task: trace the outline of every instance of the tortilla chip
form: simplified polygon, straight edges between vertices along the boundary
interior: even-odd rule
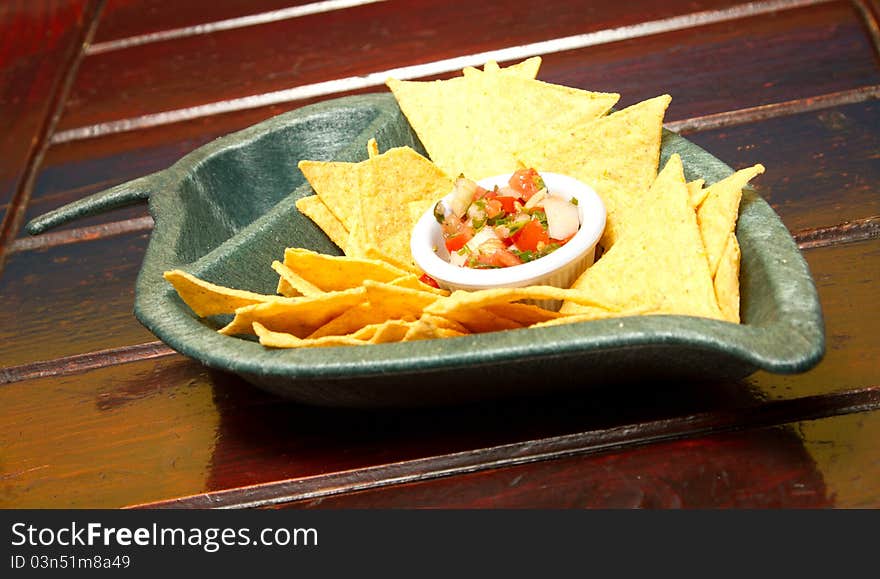
[[[450,292],[447,290],[434,287],[422,282],[416,274],[408,274],[406,275],[388,282],[391,285],[417,290],[429,292],[442,296],[447,296]]]
[[[377,325],[376,331],[369,341],[370,344],[387,343],[405,341],[411,330],[417,322],[416,320],[387,320],[386,322]]]
[[[286,297],[294,297],[302,295],[309,296],[318,295],[325,292],[323,290],[297,274],[282,263],[276,260],[272,263],[272,267],[280,276],[277,288],[277,292]]]
[[[446,327],[435,325],[433,321],[440,318],[427,318],[423,317],[410,324],[407,332],[401,341],[415,341],[420,340],[462,336],[468,333],[466,329],[460,331]]]
[[[619,311],[646,308],[653,313],[687,315],[720,319],[722,315],[718,307],[705,253],[694,211],[689,204],[688,193],[680,157],[673,154],[648,191],[641,196],[642,212],[632,212],[628,231],[592,266],[575,281],[571,288],[596,301],[613,304]],[[560,311],[567,314],[580,313],[581,309],[576,303],[564,303]]]
[[[530,326],[534,324],[562,317],[563,315],[556,311],[549,310],[530,303],[508,303],[504,304],[500,304],[485,306],[486,310],[492,313],[515,321],[526,326]]]
[[[489,73],[494,73],[507,74],[524,78],[535,79],[542,62],[541,56],[535,56],[507,67],[501,68],[496,61],[490,60],[485,63],[482,71],[475,67],[465,67],[462,71],[463,76],[467,77],[471,75],[480,74],[484,72]]]
[[[221,314],[229,314],[241,307],[255,304],[266,303],[281,299],[277,296],[267,295],[222,286],[205,281],[181,270],[171,270],[163,273],[163,277],[172,284],[180,297],[199,317],[204,317]]]
[[[618,318],[649,314],[653,312],[649,306],[643,306],[625,310],[617,310],[615,311],[587,306],[580,306],[575,313],[565,315],[555,318],[533,324],[531,327],[536,328],[553,326],[605,319],[614,318]]]
[[[379,154],[378,144],[375,138],[368,139],[367,145],[368,157],[371,158],[378,156]]]
[[[359,193],[364,188],[370,177],[370,165],[366,161],[355,163],[328,161],[300,160],[298,166],[327,209],[342,225],[345,230],[350,231],[354,225],[355,215],[358,211]]]
[[[547,83],[513,74],[483,72],[441,81],[403,81],[391,78],[386,82],[432,159],[446,174],[454,176],[463,174],[475,180],[494,175],[514,171],[518,166],[513,153],[527,146],[536,140],[593,120],[605,114],[617,101],[620,95],[609,93],[596,93]]]
[[[705,198],[707,190],[703,188],[705,181],[704,179],[698,179],[687,183],[690,206],[696,209],[701,205]]]
[[[524,166],[534,167],[540,171],[557,172],[571,176],[593,187],[605,204],[607,215],[605,231],[600,244],[607,250],[625,233],[630,222],[644,211],[640,197],[648,190],[657,174],[664,116],[671,99],[668,95],[662,95],[636,104],[588,123],[535,140],[535,144],[519,150],[516,156]]]
[[[237,309],[233,320],[218,331],[225,335],[241,335],[254,334],[253,323],[258,322],[271,331],[288,333],[300,338],[307,337],[320,327],[349,309],[357,306],[366,300],[366,291],[362,286],[348,290],[329,292],[316,296],[307,296],[295,298],[276,298],[276,301],[246,306]]]
[[[724,319],[733,323],[740,323],[740,304],[739,273],[741,254],[739,245],[735,233],[730,233],[714,278],[714,285],[716,298]]]
[[[458,310],[477,309],[523,301],[562,301],[569,300],[581,305],[590,306],[613,311],[617,309],[607,305],[612,302],[604,303],[596,300],[577,291],[549,286],[528,286],[516,288],[497,288],[472,291],[457,290],[447,297],[438,300],[424,309],[426,313],[447,317],[448,313]]]
[[[315,339],[307,338],[300,338],[292,334],[283,332],[278,332],[270,330],[258,322],[253,322],[253,333],[259,337],[260,344],[269,348],[295,348],[363,345],[369,343],[363,339],[359,339],[352,336],[340,336],[336,335],[323,337]]]
[[[410,246],[410,234],[417,220],[411,213],[411,208],[414,204],[429,207],[452,190],[452,180],[433,163],[409,147],[396,147],[369,160],[369,176],[358,193],[359,197],[358,215],[349,241],[351,256],[365,256],[371,248],[396,265],[412,272],[418,271],[412,261]]]
[[[367,303],[362,303],[345,311],[336,317],[319,327],[306,337],[312,339],[333,335],[346,335],[357,331],[364,327],[385,322],[390,316],[385,310]]]
[[[323,292],[344,290],[360,286],[366,280],[381,282],[390,282],[409,273],[383,261],[356,257],[327,255],[302,248],[289,248],[285,250],[284,265],[293,273]]]
[[[432,292],[408,288],[389,284],[381,283],[365,280],[363,283],[368,301],[372,306],[384,308],[392,313],[391,317],[397,318],[409,315],[416,317],[420,316],[427,307],[444,297]]]
[[[482,308],[462,308],[460,309],[455,309],[438,316],[445,318],[466,328],[468,333],[483,333],[524,328],[525,324],[510,319]]]
[[[697,214],[701,235],[709,261],[710,271],[714,277],[730,233],[734,232],[735,227],[738,216],[742,190],[752,178],[763,173],[765,169],[762,165],[758,164],[751,167],[737,171],[728,177],[708,187],[706,191],[705,199],[699,207]]]
[[[326,234],[328,238],[345,253],[349,232],[340,220],[331,212],[327,206],[318,195],[310,195],[296,200],[296,206],[299,211],[308,217]]]

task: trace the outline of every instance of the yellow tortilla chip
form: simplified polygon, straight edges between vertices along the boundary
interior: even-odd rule
[[[737,238],[734,233],[730,233],[714,278],[714,286],[717,301],[724,319],[733,323],[740,323],[740,304],[739,273],[741,254]]]
[[[323,292],[343,290],[360,286],[366,280],[381,282],[389,282],[407,275],[409,272],[399,269],[384,261],[356,257],[327,255],[302,248],[289,248],[285,250],[284,265],[292,272]]]
[[[700,206],[705,198],[707,190],[703,188],[705,181],[704,179],[698,179],[687,183],[688,192],[690,205],[695,209]]]
[[[642,211],[633,213],[627,234],[620,237],[613,247],[575,281],[572,288],[595,301],[613,304],[620,311],[643,307],[654,313],[688,315],[720,319],[722,315],[718,307],[705,253],[694,211],[690,205],[681,159],[673,154],[648,191],[642,197]],[[580,313],[579,305],[570,302],[563,305],[560,311],[567,314]]]
[[[751,167],[737,171],[728,177],[708,187],[706,191],[705,199],[699,207],[697,214],[701,234],[709,262],[710,272],[714,276],[729,236],[734,231],[738,217],[742,190],[752,178],[764,172],[764,167],[758,164]]]
[[[558,318],[564,315],[556,311],[549,310],[530,303],[515,303],[510,303],[489,305],[484,308],[491,313],[513,320],[525,326],[530,326],[537,323],[544,322]]]
[[[375,138],[368,139],[367,147],[368,153],[368,157],[371,158],[378,156],[379,154],[378,144]]]
[[[496,61],[490,60],[485,63],[482,71],[475,67],[466,67],[462,69],[462,73],[465,77],[476,74],[487,73],[494,73],[507,74],[526,78],[535,79],[542,62],[541,56],[535,56],[507,67],[501,68]]]
[[[445,318],[466,328],[468,333],[483,333],[515,329],[520,329],[526,327],[524,324],[489,311],[483,308],[462,308],[460,309],[454,309],[437,316]]]
[[[446,317],[448,313],[459,310],[477,309],[523,301],[542,301],[549,300],[560,301],[569,300],[581,305],[595,307],[614,311],[616,308],[609,306],[610,301],[605,303],[596,300],[589,296],[585,296],[583,292],[549,286],[529,286],[516,288],[497,288],[472,291],[457,290],[449,296],[438,300],[425,308],[425,312]]]
[[[362,345],[370,343],[363,339],[356,338],[352,336],[340,336],[336,335],[323,337],[314,339],[308,338],[300,338],[292,334],[283,332],[278,332],[270,330],[258,322],[253,322],[253,333],[259,337],[260,344],[269,348],[296,348]]]
[[[411,208],[415,203],[427,208],[452,190],[452,180],[433,163],[409,147],[396,147],[369,160],[369,176],[359,192],[358,214],[350,240],[351,251],[350,255],[365,256],[370,248],[384,256],[393,263],[410,271],[418,271],[412,261],[410,246],[410,235],[417,219],[411,213]],[[351,243],[352,237],[358,241]]]
[[[296,200],[296,206],[299,211],[311,219],[328,237],[328,238],[345,253],[349,232],[340,220],[331,212],[327,206],[318,195],[310,195]]]
[[[576,178],[593,187],[605,204],[607,215],[605,231],[600,245],[609,250],[625,231],[633,218],[644,211],[640,198],[656,178],[659,162],[663,120],[672,97],[663,95],[636,104],[591,122],[579,125],[570,130],[548,135],[518,152],[517,157],[523,165],[545,171],[562,173]]]
[[[316,296],[307,296],[295,298],[279,298],[275,301],[241,307],[236,310],[234,319],[218,331],[225,335],[239,335],[254,334],[253,323],[258,322],[271,331],[289,333],[300,338],[306,338],[318,328],[349,309],[357,306],[366,300],[366,291],[362,286],[348,290],[329,292]]]
[[[544,137],[596,119],[605,114],[617,101],[620,95],[609,93],[596,93],[552,84],[512,74],[477,73],[442,81],[404,81],[389,79],[387,84],[434,162],[448,175],[456,176],[460,174],[476,179],[514,171],[518,166],[513,153]]]
[[[388,320],[385,322],[377,325],[374,335],[369,340],[369,344],[387,343],[405,341],[407,336],[416,322],[416,320]]]
[[[368,183],[371,169],[368,160],[356,163],[329,161],[300,160],[298,166],[318,196],[324,203],[329,212],[340,221],[346,231],[351,231],[355,220],[355,215],[358,211],[359,193]]]
[[[243,290],[229,288],[205,281],[181,270],[171,270],[163,273],[164,278],[171,283],[182,300],[200,317],[231,313],[240,307],[263,303],[271,302],[282,298],[275,296],[261,294]]]
[[[362,303],[347,310],[321,326],[306,337],[312,339],[333,335],[347,335],[357,331],[364,327],[384,322],[390,317],[385,310],[375,307],[368,303]]]
[[[420,316],[424,307],[439,298],[439,295],[429,292],[397,286],[392,284],[378,283],[365,280],[362,286],[366,293],[366,301],[341,313],[309,334],[307,338],[317,338],[329,335],[342,335],[349,334],[363,327],[391,320],[414,320]]]
[[[303,278],[282,263],[276,260],[272,264],[272,268],[280,275],[277,291],[280,294],[287,297],[296,297],[302,295],[308,296],[319,295],[325,291]]]
[[[445,296],[449,295],[449,291],[431,286],[421,281],[417,275],[413,274],[408,274],[406,275],[388,282],[391,285],[417,290],[433,293],[441,296]]]
[[[417,317],[429,306],[437,301],[445,298],[433,292],[407,288],[390,284],[374,282],[366,279],[363,283],[369,303],[376,307],[381,307],[394,313],[391,317],[399,317],[410,315]]]
[[[433,322],[442,318],[430,318],[422,317],[409,325],[407,332],[401,341],[413,341],[429,339],[452,337],[467,335],[467,330],[462,327],[461,331],[440,325],[437,325]]]
[[[601,308],[586,306],[581,306],[577,308],[577,313],[562,315],[556,318],[536,323],[529,327],[537,328],[545,327],[611,318],[617,318],[644,315],[652,313],[652,309],[647,306],[643,306],[630,309],[613,311]]]

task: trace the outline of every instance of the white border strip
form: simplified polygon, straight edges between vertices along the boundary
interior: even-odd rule
[[[254,14],[191,26],[172,29],[104,42],[96,43],[86,47],[85,54],[92,55],[139,46],[146,44],[233,29],[253,26],[315,14],[386,1],[388,0],[326,0],[308,4]]]
[[[754,2],[720,10],[700,12],[637,24],[467,55],[426,63],[385,70],[361,76],[348,77],[255,95],[101,123],[59,132],[52,137],[51,143],[55,144],[164,125],[209,116],[251,109],[383,85],[389,77],[405,80],[447,73],[468,66],[479,66],[489,60],[505,61],[518,60],[534,56],[572,50],[755,16],[768,13],[826,3],[833,0],[774,0],[767,2]]]

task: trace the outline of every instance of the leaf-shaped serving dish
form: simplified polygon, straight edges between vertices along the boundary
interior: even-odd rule
[[[216,326],[195,316],[161,275],[177,267],[216,284],[274,294],[278,277],[269,265],[293,245],[339,255],[339,250],[316,225],[294,208],[296,199],[314,193],[297,168],[299,159],[361,161],[367,156],[367,141],[374,136],[383,149],[407,144],[425,153],[390,93],[339,98],[292,111],[204,145],[167,169],[109,189],[35,219],[27,227],[34,234],[72,219],[148,198],[155,225],[137,282],[134,310],[137,318],[168,346],[215,369],[235,373],[256,386],[305,403],[336,406],[434,405],[526,393],[585,388],[612,382],[667,379],[726,380],[742,378],[760,369],[775,373],[798,373],[813,367],[824,354],[824,326],[816,289],[806,264],[790,234],[771,207],[751,189],[744,190],[737,230],[742,254],[740,283],[742,325],[685,316],[640,316],[489,333],[463,337],[377,345],[283,350],[266,349],[256,342],[216,334]],[[666,131],[663,141],[661,167],[672,152],[682,155],[687,179],[704,178],[708,185],[732,173],[731,168],[682,137]]]

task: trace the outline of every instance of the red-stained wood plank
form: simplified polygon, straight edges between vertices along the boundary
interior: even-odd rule
[[[621,91],[627,101],[666,92],[675,96],[667,121],[698,116],[717,107],[740,107],[764,101],[774,102],[807,94],[842,89],[880,80],[869,46],[849,5],[833,4],[787,12],[763,28],[757,27],[753,41],[741,48],[733,23],[704,27],[699,34],[671,33],[650,37],[653,48],[654,75],[643,74],[646,47],[634,41],[547,56],[538,77],[587,87],[597,82]],[[117,183],[164,168],[203,143],[303,103],[297,102],[236,112],[98,138],[57,144],[50,149],[27,215],[30,219],[58,206]],[[776,50],[776,58],[762,75],[742,79],[741,74],[731,74],[724,66],[703,68],[704,61],[727,63],[737,55],[745,62],[758,61],[769,50]],[[809,155],[825,147],[823,131],[808,125],[803,131],[817,131],[802,137],[813,147]],[[143,208],[92,219],[85,224],[144,215]],[[687,73],[694,70],[713,70],[717,77],[711,79]],[[818,51],[823,58],[802,62],[803,53]],[[852,75],[827,73],[833,67],[853,71]],[[857,136],[870,141],[877,138],[864,129]],[[775,33],[782,24],[790,27],[788,36]],[[725,86],[725,100],[719,100],[718,86]],[[789,149],[804,144],[800,139],[786,144]],[[669,76],[665,70],[678,67],[680,72]],[[589,67],[573,65],[584,60],[591,62]],[[813,51],[798,42],[814,43]],[[743,139],[761,137],[745,132]],[[790,67],[801,71],[797,75],[789,74]],[[742,141],[742,148],[756,145]],[[747,82],[753,82],[753,90],[748,90]]]
[[[11,0],[0,4],[0,159],[4,159],[0,166],[0,221],[4,221],[3,232],[13,229],[15,224],[3,219],[6,215],[9,203],[17,197],[26,204],[28,181],[33,175],[31,170],[48,138],[48,134],[66,75],[80,49],[80,43],[90,22],[92,8],[87,0],[64,2]],[[0,239],[5,239],[10,234],[4,233]]]
[[[731,1],[711,0],[700,2],[651,3],[636,11],[621,3],[559,1],[525,7],[518,3],[441,2],[430,0],[413,3],[394,0],[262,25],[185,38],[93,55],[85,60],[60,128],[68,129],[237,98],[432,61],[508,47],[513,43],[525,44],[687,14],[696,11],[730,7]]]
[[[5,449],[0,482],[0,503],[5,507],[114,507],[189,497],[176,506],[242,505],[250,501],[266,505],[308,491],[324,497],[340,490],[378,486],[530,462],[696,436],[747,425],[762,426],[876,408],[880,402],[876,388],[811,400],[796,399],[767,405],[737,385],[634,385],[629,388],[597,388],[584,393],[508,400],[449,408],[366,412],[303,407],[257,391],[231,376],[210,371],[197,363],[175,356],[97,369],[81,374],[34,379],[2,386],[0,396],[6,418],[0,425],[0,441]],[[214,499],[199,493],[222,493]],[[246,485],[271,486],[237,490]]]
[[[880,135],[876,129],[880,106],[879,101],[870,101],[714,130],[689,132],[684,136],[736,169],[761,162],[767,171],[753,182],[759,191],[774,208],[791,231],[830,226],[849,221],[880,215],[880,198],[877,194],[877,185],[880,181],[880,165],[877,161],[877,152],[880,148]]]
[[[877,508],[880,504],[880,451],[874,441],[880,432],[880,410],[801,422],[783,426],[666,442],[585,456],[580,456],[341,495],[286,504],[291,508],[588,508],[647,508],[651,509],[694,508],[726,509],[735,508]]]
[[[309,4],[311,0],[232,0],[214,1],[190,0],[176,4],[171,10],[166,0],[108,0],[102,12],[100,25],[96,32],[92,46],[165,32],[185,30],[192,34],[206,33],[201,28],[209,28],[214,23],[277,11],[287,8]],[[267,14],[266,17],[280,18],[281,15]]]
[[[880,83],[880,71],[870,38],[865,32],[860,14],[847,2],[836,2],[732,21],[605,45],[547,55],[541,68],[540,79],[550,82],[594,90],[619,92],[621,107],[665,92],[673,97],[665,120],[673,121],[725,111],[817,96]]]
[[[41,250],[13,254],[8,259],[0,285],[0,366],[8,366],[156,340],[133,316],[134,286],[149,237],[148,233],[141,232]]]
[[[854,388],[880,383],[880,333],[876,332],[880,324],[880,309],[870,304],[876,299],[878,278],[880,274],[880,238],[845,245],[805,250],[804,254],[816,283],[825,320],[826,354],[822,362],[805,375],[771,375],[761,372],[754,374],[747,381],[752,388],[764,398],[786,398],[824,393],[832,389]]]

